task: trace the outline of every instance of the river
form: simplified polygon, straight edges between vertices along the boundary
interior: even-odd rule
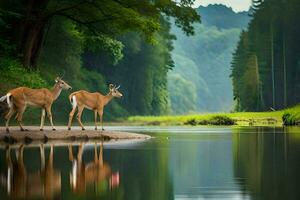
[[[29,199],[45,198],[50,199],[124,199],[129,200],[206,199],[300,199],[300,128],[233,127],[109,127],[108,130],[119,130],[149,134],[154,138],[144,141],[135,140],[125,141],[113,141],[102,144],[77,143],[71,146],[60,145],[54,146],[42,145],[34,147],[26,146],[1,146],[0,151],[0,199],[24,198]]]

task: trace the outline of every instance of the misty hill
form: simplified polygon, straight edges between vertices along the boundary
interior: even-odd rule
[[[172,28],[172,32],[176,35],[177,39],[174,43],[174,48],[172,55],[175,62],[175,69],[168,74],[169,89],[172,109],[175,114],[179,114],[191,112],[202,112],[207,111],[211,112],[220,111],[231,111],[233,102],[232,85],[230,77],[230,63],[232,59],[232,53],[236,46],[241,30],[246,27],[249,20],[247,12],[235,13],[232,9],[222,5],[210,5],[207,7],[200,7],[196,9],[201,14],[202,23],[195,26],[196,35],[188,37],[183,34],[181,30],[174,26]]]
[[[202,20],[202,24],[206,26],[215,26],[222,29],[239,28],[244,28],[248,25],[249,19],[248,12],[242,12],[236,13],[232,10],[233,9],[221,4],[213,4],[215,5],[210,5],[206,7],[201,6],[196,9],[197,11],[201,16]]]

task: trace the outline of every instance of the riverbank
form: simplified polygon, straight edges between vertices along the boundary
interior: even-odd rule
[[[44,131],[39,131],[39,127],[34,126],[25,127],[30,131],[20,131],[18,127],[11,127],[10,133],[6,133],[4,126],[0,128],[0,144],[4,145],[7,144],[15,144],[24,143],[28,144],[33,143],[61,143],[81,141],[88,141],[92,142],[94,141],[125,140],[133,140],[137,139],[142,140],[150,139],[152,137],[147,135],[120,131],[99,131],[101,130],[96,131],[91,127],[86,127],[85,132],[78,128],[76,128],[70,131],[67,130],[67,127],[63,126],[57,127],[57,131],[51,131],[50,127],[46,127]]]
[[[132,116],[127,119],[126,123],[137,125],[200,125],[227,125],[250,126],[282,126],[283,124],[290,125],[296,125],[300,119],[300,105],[296,105],[298,106],[278,111],[264,112],[247,112],[225,113],[207,113],[186,115],[168,116]]]

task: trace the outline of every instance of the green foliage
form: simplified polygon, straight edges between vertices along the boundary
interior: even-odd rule
[[[40,72],[38,71],[33,71],[24,69],[22,65],[17,61],[7,57],[0,57],[0,65],[1,83],[0,87],[1,93],[5,93],[10,88],[22,86],[25,86],[33,88],[39,88],[47,86],[46,82],[42,77]]]
[[[185,88],[181,87],[181,91],[177,88],[175,94],[171,88],[170,91],[171,104],[175,114],[179,114],[191,112],[205,112],[228,111],[232,109],[233,100],[232,87],[232,82],[229,77],[230,73],[230,64],[232,57],[232,53],[238,40],[241,29],[244,28],[249,20],[247,13],[235,13],[231,9],[221,5],[209,5],[211,6],[197,8],[197,11],[201,14],[202,24],[195,25],[196,35],[187,38],[178,28],[174,27],[171,29],[175,34],[177,39],[174,43],[174,51],[171,53],[175,63],[175,69],[169,73],[168,81],[170,86],[174,85],[174,75],[179,76],[186,82],[190,83],[189,90]],[[189,103],[182,103],[184,98],[191,99]]]
[[[233,81],[234,97],[237,103],[236,110],[255,111],[274,109],[281,109],[295,105],[300,101],[300,95],[298,95],[299,83],[300,78],[299,73],[299,55],[300,49],[298,44],[300,29],[298,23],[300,16],[299,12],[300,8],[299,2],[295,0],[280,1],[270,0],[261,1],[257,0],[253,4],[252,18],[247,31],[242,33],[237,47],[233,55],[232,68],[232,72],[231,76]],[[256,62],[253,62],[253,57],[256,57]]]
[[[212,117],[208,123],[208,124],[215,125],[233,125],[235,124],[235,120],[234,120],[227,116],[216,116]]]
[[[225,115],[217,115],[207,119],[203,119],[199,121],[198,121],[195,119],[190,119],[187,121],[183,123],[186,125],[194,125],[192,126],[199,125],[236,125],[235,120]]]
[[[125,47],[124,50],[124,59],[115,65],[111,64],[110,59],[103,55],[103,51],[89,52],[84,55],[84,65],[89,69],[95,69],[106,77],[107,82],[109,82],[121,85],[120,91],[124,93],[124,99],[119,101],[122,106],[132,115],[134,114],[145,115],[157,115],[169,113],[170,107],[167,86],[167,72],[172,66],[170,51],[172,48],[172,35],[169,34],[169,23],[162,19],[162,29],[155,37],[157,43],[153,45],[149,45],[138,33],[129,33],[120,38]]]
[[[113,100],[106,108],[105,119],[123,118],[133,114],[148,115],[168,114],[170,110],[170,103],[167,85],[167,72],[175,66],[170,53],[173,48],[172,42],[175,38],[170,32],[170,26],[169,17],[173,17],[177,25],[188,35],[194,34],[192,23],[199,21],[199,16],[191,6],[194,0],[182,0],[176,2],[169,0],[151,2],[138,0],[134,1],[121,0],[115,1],[84,1],[78,0],[72,1],[42,0],[38,2],[33,1],[5,2],[0,2],[0,51],[6,51],[5,57],[11,56],[21,61],[24,68],[19,63],[20,70],[16,72],[7,67],[2,71],[8,76],[12,77],[23,73],[22,78],[4,88],[3,91],[18,86],[40,87],[54,85],[54,79],[65,73],[64,80],[76,90],[84,89],[93,92],[100,92],[105,95],[108,91],[108,83],[121,84],[120,90],[124,95],[124,99]],[[69,91],[63,91],[58,99],[54,102],[53,111],[55,122],[65,122],[68,118],[71,107],[68,99]],[[85,120],[92,121],[93,115],[84,115]],[[27,72],[31,74],[30,78],[27,77]]]
[[[171,74],[169,77],[169,88],[171,104],[172,112],[180,114],[183,114],[187,112],[191,112],[196,110],[196,98],[197,98],[196,94],[196,90],[195,86],[192,82],[185,79],[179,74]]]
[[[200,17],[191,6],[194,0],[186,0],[176,1],[168,0],[160,1],[136,0],[132,1],[124,0],[98,0],[94,1],[84,0],[41,0],[37,2],[33,1],[17,1],[19,2],[4,1],[0,3],[0,23],[4,29],[0,31],[0,35],[3,40],[7,40],[16,45],[16,50],[11,54],[21,54],[21,58],[24,66],[28,67],[37,66],[38,53],[42,47],[42,42],[47,35],[48,30],[52,23],[53,19],[59,17],[70,20],[81,32],[90,37],[88,40],[96,41],[102,43],[104,50],[108,50],[115,57],[114,64],[121,58],[120,49],[122,49],[122,45],[114,40],[119,35],[132,31],[141,34],[148,42],[153,43],[157,41],[156,34],[162,29],[161,24],[161,15],[172,17],[175,19],[175,23],[188,35],[193,34],[193,23],[200,21]]]
[[[288,110],[284,112],[282,116],[283,125],[287,126],[291,126],[298,125],[300,124],[300,113],[294,110]]]
[[[100,35],[102,36],[90,36],[86,37],[85,46],[86,50],[89,51],[95,52],[101,50],[106,52],[109,56],[112,61],[113,64],[117,64],[123,57],[123,55],[122,51],[124,47],[124,45],[119,41],[105,35]]]

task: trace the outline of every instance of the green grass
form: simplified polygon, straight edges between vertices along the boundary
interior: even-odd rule
[[[205,120],[212,120],[212,119],[220,116],[222,117],[226,117],[230,118],[234,120],[236,125],[242,126],[255,125],[270,126],[268,125],[277,126],[282,126],[283,122],[282,118],[283,114],[290,113],[293,115],[291,116],[297,116],[296,120],[295,117],[292,119],[297,121],[300,117],[300,105],[283,110],[278,111],[266,112],[247,112],[225,113],[205,113],[188,115],[166,116],[134,116],[127,118],[127,122],[142,125],[183,125],[188,124],[189,121],[193,121],[199,122]]]

